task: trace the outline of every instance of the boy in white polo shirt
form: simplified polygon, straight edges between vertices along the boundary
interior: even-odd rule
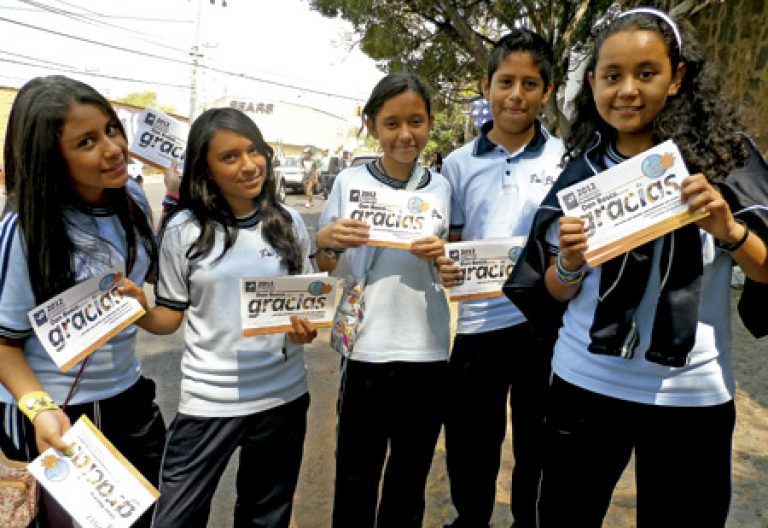
[[[513,473],[511,506],[516,528],[535,527],[545,398],[550,370],[551,350],[534,335],[521,312],[505,297],[460,302],[456,336],[449,364],[449,405],[445,423],[448,472],[453,502],[458,514],[450,528],[488,528],[495,500],[501,448],[506,428],[506,403],[509,396],[512,418],[515,465]],[[548,133],[536,118],[552,92],[551,74],[553,58],[549,45],[539,35],[519,28],[504,37],[492,49],[482,89],[493,110],[494,120],[483,126],[479,137],[450,154],[444,161],[443,174],[452,185],[451,240],[476,240],[527,235],[538,206],[559,174],[563,149],[562,142]],[[438,259],[443,286],[456,285],[460,271],[448,257]]]

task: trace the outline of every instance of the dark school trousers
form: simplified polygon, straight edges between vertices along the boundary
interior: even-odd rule
[[[634,448],[637,492],[637,528],[721,528],[725,526],[731,495],[731,452],[735,413],[734,401],[707,407],[671,407],[633,403],[590,392],[555,377],[551,390],[551,405],[548,414],[548,446],[543,475],[539,506],[540,528],[560,528],[564,527],[597,528],[601,526],[616,484],[628,463]]]
[[[333,522],[333,528],[414,528],[422,526],[425,502],[425,485],[442,423],[446,362],[390,362],[378,364],[346,360],[343,366],[338,409],[339,413]],[[379,491],[383,468],[383,475],[380,499]]]
[[[513,451],[515,462],[512,474],[511,493],[511,506],[515,528],[532,528],[536,526],[536,504],[543,452],[544,428],[544,413],[551,369],[551,348],[538,338],[527,323],[479,334],[457,334],[449,361],[448,390],[449,395],[445,426],[446,456],[452,500],[458,516],[451,526],[455,528],[488,528],[496,497],[496,483],[500,465],[501,449],[506,432],[508,400],[511,413]]]
[[[287,528],[290,522],[293,498],[302,458],[310,396],[306,393],[297,399],[272,409],[246,416],[219,418],[208,418],[177,414],[169,428],[160,481],[161,496],[157,504],[152,526],[156,528],[205,528],[209,518],[211,501],[221,476],[237,446],[241,448],[236,484],[237,496],[234,515],[234,527]]]
[[[121,393],[110,398],[88,403],[68,406],[65,412],[73,423],[85,414],[122,455],[126,457],[149,482],[157,486],[166,430],[160,410],[155,401],[155,382],[141,376],[134,385]],[[1,448],[7,457],[18,460],[31,460],[38,455],[33,425],[16,409],[21,436],[23,443],[19,450],[13,444],[7,444],[9,437],[4,437]],[[60,528],[73,525],[69,516],[54,499],[44,492],[40,504],[40,512],[35,526],[42,528]],[[142,528],[149,527],[153,509],[149,508],[133,526]]]

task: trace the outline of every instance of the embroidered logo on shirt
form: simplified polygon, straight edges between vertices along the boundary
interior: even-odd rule
[[[546,186],[553,186],[555,179],[551,174],[547,174],[545,170],[541,170],[543,171],[539,174],[534,173],[530,175],[530,183],[542,184]]]

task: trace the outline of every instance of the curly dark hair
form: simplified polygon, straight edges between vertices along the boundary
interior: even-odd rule
[[[673,72],[681,61],[685,64],[685,73],[678,93],[668,98],[666,105],[653,122],[653,133],[656,142],[672,139],[678,146],[690,171],[701,172],[711,181],[723,181],[734,167],[742,164],[749,155],[748,147],[740,130],[736,111],[720,92],[718,77],[712,66],[706,64],[701,47],[695,38],[693,28],[688,21],[676,22],[682,35],[682,51],[679,47],[672,29],[662,18],[648,13],[633,13],[618,18],[598,33],[592,45],[580,90],[575,100],[575,113],[570,135],[566,140],[564,163],[582,154],[597,131],[602,135],[603,145],[615,141],[616,131],[598,114],[588,76],[595,68],[600,49],[607,38],[622,31],[647,30],[660,34],[666,45]]]

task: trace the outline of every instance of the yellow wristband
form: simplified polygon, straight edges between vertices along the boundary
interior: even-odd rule
[[[31,423],[42,412],[47,410],[58,409],[59,407],[52,399],[50,395],[44,391],[31,391],[21,397],[18,401],[18,406],[21,412],[26,415]]]

